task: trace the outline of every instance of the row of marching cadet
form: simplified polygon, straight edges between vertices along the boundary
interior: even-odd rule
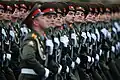
[[[15,1],[1,1],[0,4],[0,62],[0,80],[120,80],[120,4],[106,4],[102,3],[80,2],[43,2]]]

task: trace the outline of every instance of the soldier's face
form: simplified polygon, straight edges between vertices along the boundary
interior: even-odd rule
[[[105,13],[105,20],[110,20],[111,18],[111,14],[109,13]]]
[[[55,26],[57,27],[58,26],[62,26],[63,22],[63,19],[61,14],[57,14],[57,16],[55,20]]]
[[[67,15],[65,17],[65,22],[69,23],[70,24],[74,23],[75,13],[76,12],[70,11],[69,11]]]
[[[4,10],[2,9],[0,9],[0,20],[2,20],[4,16]]]
[[[75,14],[74,22],[80,23],[78,22],[83,22],[85,18],[85,14],[81,11],[77,11]]]
[[[20,8],[20,18],[25,18],[26,12],[27,12],[26,9],[22,8]]]
[[[105,15],[104,14],[100,14],[99,19],[100,21],[104,21],[104,17]]]
[[[54,14],[47,14],[44,16],[46,23],[47,21],[48,26],[51,27],[55,27],[55,20],[57,16]]]
[[[15,17],[17,17],[17,19],[20,15],[19,10],[16,8],[12,16]]]
[[[42,15],[38,17],[34,20],[36,22],[33,22],[35,26],[36,26],[41,30],[43,30],[49,27],[47,24],[45,19],[43,15]]]
[[[86,20],[89,21],[94,21],[95,19],[95,14],[94,14],[90,12],[89,12],[87,16],[86,15]]]
[[[100,19],[100,14],[97,14],[95,18],[95,21],[99,21]]]
[[[10,11],[6,11],[6,13],[4,15],[4,19],[7,20],[11,20],[12,12]]]

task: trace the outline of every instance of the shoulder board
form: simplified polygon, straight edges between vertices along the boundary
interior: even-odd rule
[[[37,38],[37,35],[34,33],[32,33],[32,38],[35,39]]]

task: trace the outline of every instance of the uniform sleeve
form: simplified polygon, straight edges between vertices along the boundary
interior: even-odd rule
[[[43,76],[44,76],[45,72],[45,70],[42,64],[39,63],[36,59],[36,54],[35,56],[36,51],[36,47],[34,41],[27,41],[27,44],[24,45],[22,51],[22,55],[21,56],[22,60],[26,62],[27,66],[28,66],[32,69],[34,69],[34,70],[38,75]]]

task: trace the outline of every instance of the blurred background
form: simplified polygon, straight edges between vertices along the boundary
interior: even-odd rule
[[[120,0],[0,0],[1,1],[33,1],[31,2],[36,1],[46,2],[57,1],[74,1],[77,2],[75,1],[88,2],[96,2],[109,3],[120,3]]]

